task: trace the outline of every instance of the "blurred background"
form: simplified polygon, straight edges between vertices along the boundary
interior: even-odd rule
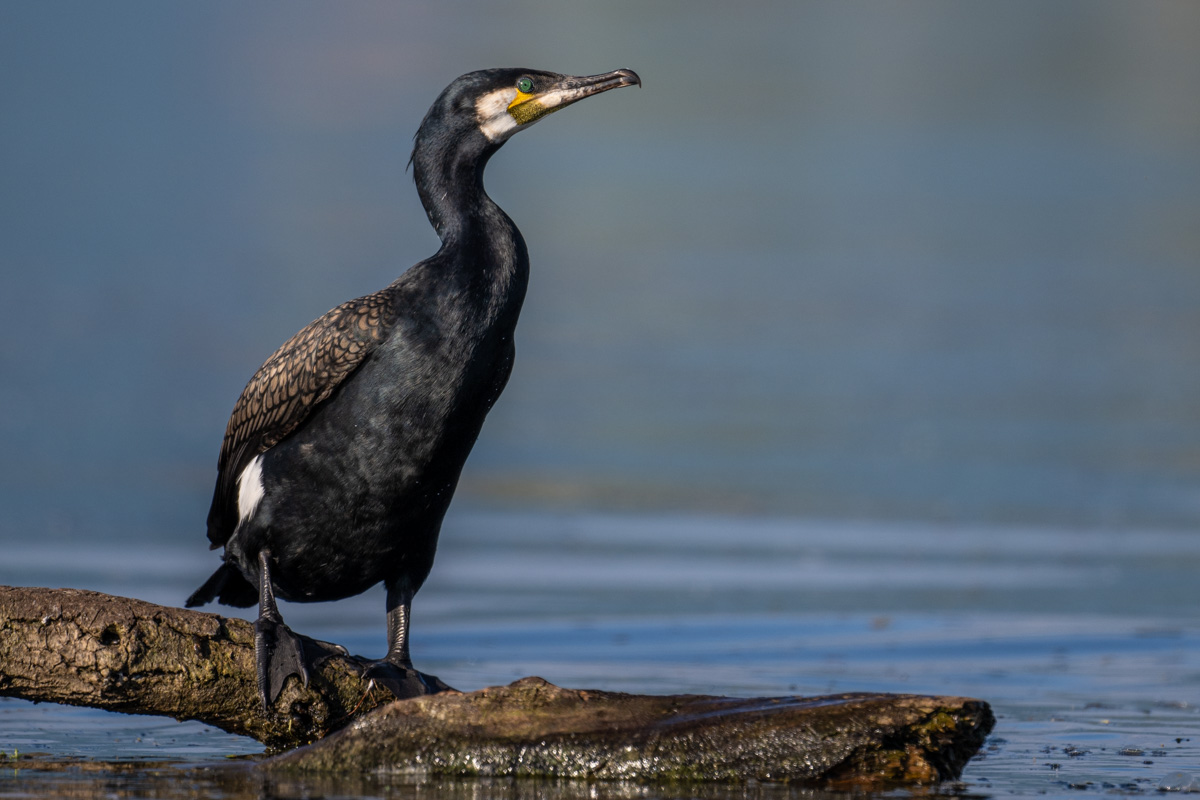
[[[416,664],[465,689],[536,673],[569,686],[750,695],[855,690],[969,693],[994,702],[1002,722],[975,786],[1042,792],[1051,779],[1152,787],[1173,768],[1200,773],[1200,161],[1200,4],[1191,1],[1011,0],[1004,2],[712,2],[72,2],[0,3],[0,583],[94,588],[176,605],[217,565],[203,532],[223,427],[244,383],[280,342],[333,305],[380,288],[438,248],[406,169],[412,137],[432,99],[461,72],[513,65],[584,75],[632,67],[645,85],[589,100],[512,139],[488,166],[488,190],[524,231],[534,264],[510,383],[485,425],[445,524],[438,563],[413,609]],[[0,706],[0,746],[75,753],[86,729],[98,744],[87,753],[129,756],[132,738],[215,755],[258,748],[210,730],[7,702]],[[341,603],[283,609],[296,628],[373,656],[383,653],[383,597],[378,591]],[[1088,761],[1053,752],[1081,741],[1097,752]],[[1117,751],[1162,747],[1163,757],[1122,760]]]
[[[493,65],[521,65],[579,74],[634,67],[646,87],[603,97],[513,140],[490,165],[488,189],[526,233],[535,271],[519,331],[517,368],[468,465],[456,508],[660,510],[851,518],[1194,526],[1200,514],[1200,8],[1189,2],[844,3],[625,3],[437,3],[8,3],[0,12],[0,359],[3,525],[12,535],[61,538],[201,536],[226,414],[248,377],[279,342],[334,304],[380,287],[438,247],[405,169],[413,134],[431,100],[458,73]]]
[[[9,3],[0,11],[0,526],[11,538],[200,540],[224,422],[245,381],[278,344],[330,306],[381,287],[438,247],[405,169],[413,134],[431,100],[458,73],[508,64],[587,74],[628,66],[641,72],[645,89],[606,95],[513,139],[488,167],[488,189],[525,232],[534,265],[511,384],[483,429],[454,508],[641,511],[1110,526],[1195,527],[1200,513],[1200,8],[1192,2],[816,3],[439,3]]]

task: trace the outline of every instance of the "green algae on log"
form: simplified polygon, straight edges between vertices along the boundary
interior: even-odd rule
[[[467,694],[454,692],[393,702],[317,743],[271,759],[262,765],[268,772],[295,771],[314,773],[377,771],[428,775],[541,777],[654,781],[776,781],[878,786],[933,783],[958,777],[967,761],[977,752],[995,721],[986,702],[964,698],[877,694],[851,694],[812,698],[786,697],[746,699],[702,696],[651,696],[563,689],[538,678],[526,678],[512,684]]]

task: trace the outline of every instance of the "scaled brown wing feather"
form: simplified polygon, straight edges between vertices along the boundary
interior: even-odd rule
[[[317,405],[329,397],[388,333],[396,320],[396,305],[393,293],[387,289],[340,305],[303,328],[271,355],[247,384],[235,406],[228,423],[219,458],[217,483],[208,519],[208,536],[214,547],[225,544],[236,525],[236,494],[238,477],[251,459],[277,444],[299,427]]]

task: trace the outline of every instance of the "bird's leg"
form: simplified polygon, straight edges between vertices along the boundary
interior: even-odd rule
[[[410,616],[413,593],[405,586],[401,588],[389,586],[387,592],[387,610],[388,652],[384,659],[401,668],[412,669],[409,647]]]
[[[363,676],[372,680],[390,691],[399,699],[437,693],[451,688],[435,676],[427,675],[414,669],[410,658],[408,637],[409,633],[411,603],[414,592],[404,583],[387,585],[387,607],[388,651],[383,659],[367,663]]]
[[[305,662],[303,645],[300,639],[283,621],[277,606],[270,575],[269,561],[270,553],[264,548],[258,554],[259,570],[259,615],[255,623],[255,648],[259,694],[264,710],[269,710],[277,699],[288,677],[292,675],[298,675],[306,687],[308,682],[308,671]]]

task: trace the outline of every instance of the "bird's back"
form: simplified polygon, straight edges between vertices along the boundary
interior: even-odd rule
[[[261,366],[243,389],[228,422],[218,461],[218,474],[208,517],[208,537],[214,548],[227,543],[238,522],[238,482],[250,462],[292,433],[357,370],[394,327],[399,316],[398,299],[394,286],[341,304],[304,327],[284,343]]]

